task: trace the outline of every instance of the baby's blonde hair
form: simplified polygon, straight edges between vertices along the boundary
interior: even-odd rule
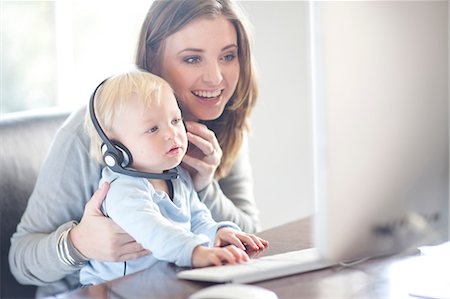
[[[117,115],[121,113],[123,105],[126,105],[128,100],[133,97],[143,104],[146,107],[150,107],[152,103],[158,103],[161,99],[161,91],[164,86],[170,86],[165,80],[149,72],[138,69],[134,69],[114,76],[106,80],[97,90],[95,94],[94,103],[95,114],[99,124],[107,136],[111,139],[111,129]],[[85,126],[90,139],[90,156],[101,164],[104,164],[101,149],[102,141],[94,126],[88,108],[85,118]]]

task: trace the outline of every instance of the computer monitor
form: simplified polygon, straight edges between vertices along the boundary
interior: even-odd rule
[[[314,139],[314,171],[316,210],[314,242],[324,256],[336,262],[395,253],[438,241],[448,240],[449,187],[448,26],[448,2],[412,2],[394,1],[334,2],[310,1],[311,75]]]

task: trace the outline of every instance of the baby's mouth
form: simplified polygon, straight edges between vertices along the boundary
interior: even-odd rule
[[[216,90],[211,91],[203,90],[196,90],[192,91],[192,94],[198,97],[205,99],[213,99],[218,97],[222,94],[223,90],[224,89],[218,89]]]
[[[182,149],[182,147],[178,145],[174,145],[176,146],[172,146],[168,152],[169,153],[178,152],[176,151],[181,151]]]

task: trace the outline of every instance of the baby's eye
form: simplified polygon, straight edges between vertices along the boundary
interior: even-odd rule
[[[177,118],[172,120],[172,125],[176,125],[180,123],[181,123],[182,119],[183,118]]]
[[[158,129],[159,128],[155,126],[155,127],[150,128],[148,131],[149,133],[153,133],[157,131]]]
[[[189,56],[184,59],[184,63],[185,62],[189,64],[196,64],[200,63],[201,59],[199,56]]]

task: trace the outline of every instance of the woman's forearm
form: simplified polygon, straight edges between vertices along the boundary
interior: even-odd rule
[[[9,260],[12,273],[20,283],[40,285],[58,280],[66,275],[77,271],[77,267],[64,265],[58,258],[56,246],[58,238],[63,231],[73,225],[74,221],[80,221],[86,204],[96,187],[100,174],[99,165],[92,162],[88,154],[88,142],[85,136],[83,122],[85,111],[81,110],[73,113],[56,135],[46,159],[42,165],[34,190],[28,201],[26,209],[17,228],[11,239],[11,244]]]
[[[22,284],[43,285],[62,279],[69,274],[79,270],[79,267],[73,266],[68,266],[60,262],[57,257],[56,248],[56,243],[59,236],[63,231],[72,226],[72,221],[62,225],[55,231],[49,234],[26,231],[24,222],[19,226],[18,231],[13,237],[9,256],[9,260],[11,271],[15,278]]]

